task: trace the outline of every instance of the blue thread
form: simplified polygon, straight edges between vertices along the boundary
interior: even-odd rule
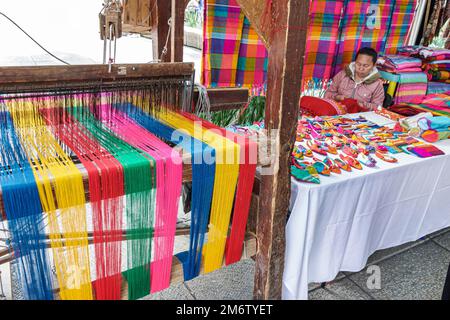
[[[115,108],[125,113],[143,127],[164,140],[169,141],[183,148],[184,151],[191,153],[192,159],[192,194],[191,215],[190,238],[189,250],[176,255],[183,265],[184,275],[184,280],[188,281],[199,275],[200,271],[202,252],[209,219],[214,184],[215,170],[215,149],[183,132],[177,131],[177,135],[173,135],[176,130],[156,120],[137,107],[131,104],[116,104]],[[204,158],[205,154],[210,154],[213,161]]]

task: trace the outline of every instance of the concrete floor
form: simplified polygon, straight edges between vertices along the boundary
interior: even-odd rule
[[[319,284],[310,284],[309,299],[314,300],[437,300],[441,298],[443,286],[448,266],[450,262],[450,227],[430,235],[418,241],[409,243],[396,247],[375,252],[369,259],[367,267],[356,273],[342,272],[322,289]],[[175,300],[244,300],[253,299],[254,269],[254,260],[246,259],[235,264],[170,288],[162,292],[145,297],[144,300],[150,299]],[[369,275],[366,268],[371,265],[377,265],[381,271],[381,284],[380,289],[368,289],[367,283]]]

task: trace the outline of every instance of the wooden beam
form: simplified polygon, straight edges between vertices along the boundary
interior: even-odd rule
[[[194,63],[162,63],[160,64],[116,64],[112,65],[111,73],[108,69],[108,65],[80,65],[48,66],[0,67],[0,86],[27,83],[34,84],[32,85],[54,82],[58,83],[76,81],[82,82],[91,81],[113,81],[127,79],[135,79],[182,76],[191,76],[194,71]]]
[[[208,88],[207,91],[211,107],[211,111],[219,111],[224,110],[235,109],[240,108],[248,102],[249,94],[248,89],[244,88]],[[199,94],[198,90],[194,89],[193,99],[195,105],[198,100]]]
[[[281,299],[282,277],[284,265],[285,235],[285,229],[290,197],[290,172],[289,159],[295,140],[295,132],[297,124],[302,68],[306,37],[306,30],[309,8],[309,1],[287,0],[268,0],[263,7],[258,0],[237,0],[241,6],[256,30],[264,40],[268,48],[269,58],[267,81],[267,92],[265,125],[268,130],[268,135],[276,141],[276,150],[270,150],[274,157],[272,165],[273,174],[261,176],[261,184],[259,210],[257,225],[258,252],[256,258],[255,282],[254,295],[255,299]]]

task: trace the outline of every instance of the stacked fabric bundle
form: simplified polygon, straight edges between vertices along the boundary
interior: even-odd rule
[[[426,73],[429,82],[428,87],[427,94],[440,93],[448,91],[450,86],[446,86],[450,83],[450,49],[432,48],[420,46],[406,46],[398,49],[397,54],[400,55],[422,59],[422,70]]]
[[[431,143],[450,138],[450,118],[445,116],[433,116],[433,114],[429,112],[423,112],[416,115],[401,119],[399,122],[400,126],[409,132],[410,135],[416,136],[420,136],[424,140]]]
[[[425,48],[425,47],[418,45],[413,45],[409,46],[406,46],[398,48],[397,53],[399,55],[409,56],[414,57],[418,57],[421,49]]]
[[[450,58],[450,50],[446,49],[436,48],[422,47],[419,51],[418,55],[425,61],[436,61],[449,60]]]
[[[382,56],[378,59],[377,66],[378,68],[385,71],[394,73],[415,72],[421,72],[422,61],[420,59],[402,55],[386,55]]]
[[[432,81],[428,82],[427,95],[432,94],[441,93],[445,92],[450,91],[450,83],[440,82],[430,82]]]
[[[432,81],[450,83],[450,60],[440,60],[438,61],[434,61],[427,63],[425,63],[423,67],[425,72],[426,72],[429,80]]]
[[[428,82],[426,74],[423,72],[410,72],[392,73],[384,71],[380,71],[381,76],[386,80],[390,82],[387,92],[390,96],[392,96],[395,104],[406,102],[409,102],[415,99],[415,98],[424,96],[427,92]]]

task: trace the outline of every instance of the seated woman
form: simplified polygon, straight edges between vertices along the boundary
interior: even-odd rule
[[[341,71],[334,76],[332,83],[325,93],[325,98],[334,100],[343,104],[347,107],[347,113],[353,113],[381,109],[385,96],[380,74],[375,66],[378,57],[377,53],[374,49],[365,47],[359,50],[357,54],[354,62],[352,62]]]

